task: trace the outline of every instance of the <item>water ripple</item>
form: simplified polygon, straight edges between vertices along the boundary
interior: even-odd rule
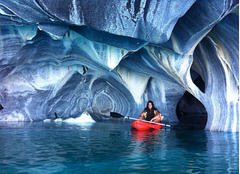
[[[66,123],[57,124],[53,123],[33,123],[29,125],[0,126],[0,173],[84,173],[88,172],[93,173],[144,173],[148,172],[179,173],[235,173],[239,171],[238,163],[239,159],[238,155],[239,153],[238,133],[225,133],[200,131],[178,130],[164,129],[154,132],[135,132],[130,129],[129,123],[95,123],[91,125],[70,125]]]

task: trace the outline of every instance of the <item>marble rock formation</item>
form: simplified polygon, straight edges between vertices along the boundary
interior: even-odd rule
[[[148,100],[152,100],[164,116],[165,122],[178,122],[177,113],[187,112],[191,115],[202,113],[207,113],[207,120],[205,129],[220,131],[238,131],[239,127],[238,93],[239,85],[239,15],[238,0],[173,0],[169,1],[159,0],[90,0],[86,1],[70,0],[60,0],[56,1],[44,0],[30,0],[12,1],[0,0],[0,106],[0,121],[34,121],[55,118],[55,113],[62,119],[80,116],[85,110],[92,115],[108,115],[113,111],[127,116],[138,117]],[[186,92],[202,105],[189,107],[192,103],[182,99]],[[201,83],[197,83],[197,79],[201,79]]]

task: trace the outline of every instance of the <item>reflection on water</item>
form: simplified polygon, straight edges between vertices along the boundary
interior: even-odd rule
[[[0,123],[0,173],[68,173],[72,172],[83,173],[89,172],[94,173],[144,173],[148,172],[179,173],[238,173],[239,133],[212,132],[203,131],[164,129],[152,131],[135,131],[130,129],[130,123],[114,123],[110,122],[86,124],[48,123],[33,123]]]
[[[134,129],[131,130],[132,135],[132,139],[135,141],[142,142],[142,146],[140,147],[142,147],[141,151],[153,152],[155,148],[155,144],[158,144],[159,142],[161,130],[150,130],[138,131]]]

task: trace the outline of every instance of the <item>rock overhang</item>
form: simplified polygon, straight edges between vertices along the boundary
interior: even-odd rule
[[[1,11],[1,45],[0,65],[1,86],[0,103],[5,107],[1,111],[1,120],[17,121],[36,120],[41,120],[48,117],[53,117],[55,112],[64,118],[77,116],[86,110],[98,114],[105,114],[111,111],[115,111],[125,115],[138,115],[145,106],[147,100],[153,100],[161,112],[165,115],[166,121],[177,121],[176,112],[177,103],[187,90],[204,105],[208,114],[206,129],[213,130],[238,131],[238,100],[235,96],[238,92],[238,47],[238,28],[235,27],[238,22],[238,1],[165,1],[91,1],[85,2],[73,1],[51,1],[43,0],[29,1],[25,0],[20,2],[10,1],[11,2],[0,1]],[[204,80],[207,90],[203,93],[193,82],[190,70],[192,67]]]

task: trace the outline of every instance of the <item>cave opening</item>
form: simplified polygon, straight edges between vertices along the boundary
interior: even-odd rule
[[[207,121],[207,112],[203,104],[196,98],[193,95],[186,91],[179,101],[176,108],[176,114],[180,123],[181,124],[188,127],[188,128],[195,129],[204,129],[206,125]],[[202,92],[205,92],[205,84],[203,80],[199,74],[197,77],[197,73],[194,71],[193,73],[195,77],[193,82],[194,82]]]
[[[2,110],[4,108],[0,103],[0,110]]]
[[[193,70],[193,68],[190,69],[190,74],[194,84],[204,93],[205,93],[205,83],[202,77],[201,76],[197,71]]]

